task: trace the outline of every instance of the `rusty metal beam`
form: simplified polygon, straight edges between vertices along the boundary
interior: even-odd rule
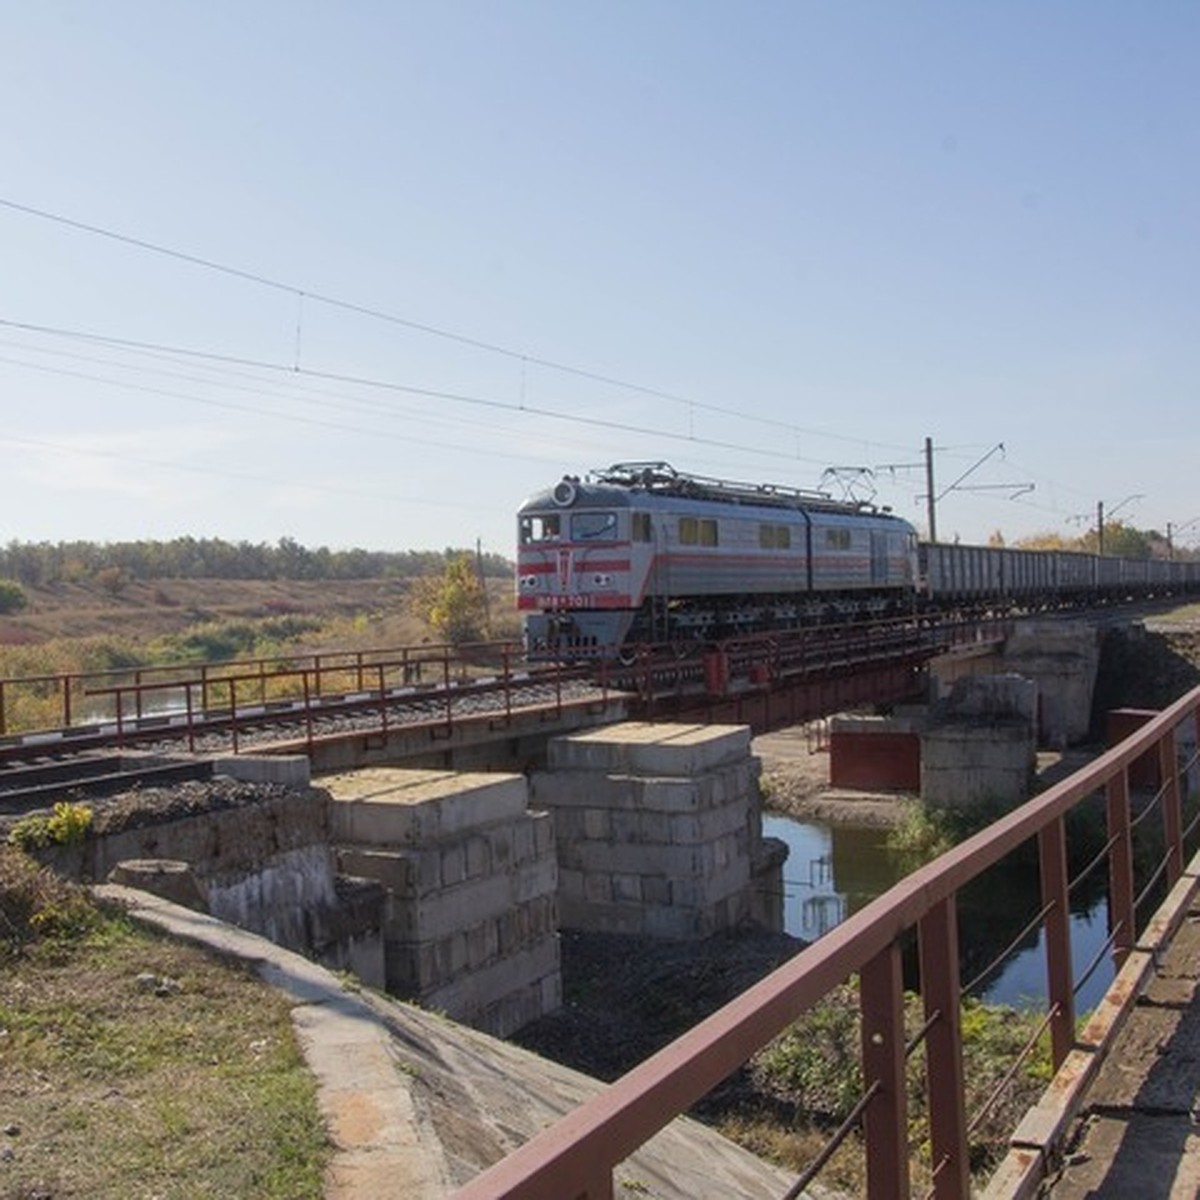
[[[920,986],[928,1029],[926,1044],[932,1168],[935,1200],[967,1200],[970,1194],[970,1169],[963,1081],[957,905],[952,897],[934,906],[919,922]]]

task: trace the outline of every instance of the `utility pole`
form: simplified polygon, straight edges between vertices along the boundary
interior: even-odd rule
[[[1200,517],[1195,517],[1182,524],[1176,524],[1171,522],[1167,522],[1166,527],[1166,536],[1168,551],[1168,561],[1174,561],[1174,537],[1199,522],[1200,522]]]
[[[1098,552],[1099,557],[1104,555],[1104,504],[1102,500],[1098,502],[1097,509]]]
[[[927,509],[929,532],[929,542],[934,545],[937,541],[934,481],[933,452],[933,441],[931,437],[926,437],[924,441],[925,465],[927,497]]]

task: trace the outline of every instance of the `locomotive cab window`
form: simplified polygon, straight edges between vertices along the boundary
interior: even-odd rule
[[[633,512],[631,523],[631,537],[634,542],[651,542],[652,536],[651,514],[646,512]]]
[[[615,512],[585,512],[574,514],[571,519],[571,537],[573,541],[602,540],[614,540],[617,535],[617,517]]]
[[[759,544],[762,549],[789,549],[791,545],[791,528],[784,525],[771,525],[761,524],[759,528]]]
[[[700,519],[692,517],[681,517],[679,521],[679,543],[685,545],[718,546],[717,520],[713,519]]]
[[[545,515],[531,515],[522,517],[520,523],[520,541],[522,545],[527,545],[541,542],[557,540],[561,535],[560,514],[547,514]]]
[[[828,528],[826,532],[826,544],[828,549],[847,550],[851,549],[851,530],[843,528]]]

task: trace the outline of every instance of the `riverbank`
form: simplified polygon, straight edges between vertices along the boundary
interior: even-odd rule
[[[904,793],[895,794],[867,793],[831,788],[829,781],[829,755],[827,745],[822,748],[820,735],[823,722],[813,722],[758,736],[753,741],[753,752],[761,760],[763,769],[761,782],[766,812],[798,819],[850,824],[866,827],[894,828],[903,822],[908,806],[917,797]]]

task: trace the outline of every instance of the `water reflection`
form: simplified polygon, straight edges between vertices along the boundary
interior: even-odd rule
[[[886,829],[765,815],[764,834],[782,839],[790,849],[784,868],[784,924],[788,933],[809,940],[815,939],[878,896],[901,877],[902,866],[888,849]],[[960,894],[958,907],[963,982],[971,981],[1016,937],[1036,910],[1039,885],[1035,860],[1028,854],[994,869]],[[1021,1007],[1045,1004],[1046,986],[1044,941],[1040,926],[1025,937],[1015,953],[996,970],[978,981],[973,993],[988,1001]],[[1077,979],[1101,950],[1107,935],[1107,905],[1101,886],[1093,886],[1091,893],[1076,897],[1071,922],[1072,951]],[[1112,960],[1106,956],[1077,994],[1077,1012],[1093,1008],[1113,978]]]

